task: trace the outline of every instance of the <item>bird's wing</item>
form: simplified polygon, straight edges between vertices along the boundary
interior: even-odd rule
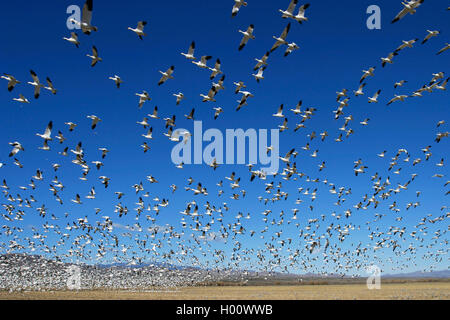
[[[289,23],[285,28],[282,33],[280,37],[281,38],[285,40],[289,32],[291,24]]]
[[[193,41],[190,46],[188,52],[189,55],[193,55],[194,54],[195,46],[195,42]]]
[[[91,24],[92,18],[93,4],[93,0],[87,0],[84,6],[83,5],[82,16],[81,22],[86,24],[89,25]],[[84,33],[87,30],[83,30]]]
[[[406,7],[402,9],[392,21],[391,23],[394,23],[398,21],[404,17],[408,12],[408,10]]]
[[[31,77],[33,78],[34,82],[39,83],[39,79],[36,73],[32,70],[30,70]]]
[[[137,27],[138,30],[143,31],[145,26],[147,23],[146,21],[139,21]]]
[[[298,2],[298,0],[292,0],[289,5],[286,11],[292,14],[293,14],[293,12]]]

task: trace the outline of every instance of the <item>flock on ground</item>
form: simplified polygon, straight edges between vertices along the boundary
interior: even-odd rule
[[[42,139],[42,146],[25,146],[19,141],[10,142],[9,161],[0,165],[24,167],[20,160],[21,153],[41,150],[52,152],[60,145],[59,157],[71,157],[73,167],[64,167],[57,163],[49,163],[49,171],[38,170],[24,185],[9,185],[6,177],[0,185],[3,195],[1,214],[3,218],[1,252],[5,253],[26,252],[83,262],[109,260],[137,265],[155,259],[179,265],[213,268],[238,269],[247,263],[246,269],[323,273],[325,269],[338,274],[361,271],[379,254],[386,249],[393,253],[384,264],[396,265],[395,256],[404,258],[403,262],[396,266],[399,270],[414,265],[419,258],[441,263],[447,252],[438,246],[447,247],[445,219],[449,217],[448,207],[442,205],[441,212],[420,216],[410,216],[407,212],[421,206],[421,191],[417,191],[407,204],[396,200],[398,194],[412,188],[419,189],[414,183],[423,166],[433,166],[436,173],[430,178],[442,180],[442,195],[450,195],[450,181],[446,181],[442,170],[446,159],[433,157],[433,144],[447,143],[449,132],[445,130],[445,120],[437,121],[434,141],[415,150],[385,150],[373,155],[386,162],[386,172],[371,172],[362,159],[355,160],[353,169],[356,176],[370,175],[369,191],[356,203],[347,203],[346,198],[352,194],[352,188],[325,179],[321,180],[297,169],[296,157],[305,154],[320,159],[319,144],[329,140],[333,143],[343,142],[356,132],[350,126],[354,119],[347,110],[352,96],[366,96],[365,87],[374,75],[401,58],[404,51],[433,42],[442,44],[432,55],[449,55],[450,44],[441,42],[440,30],[424,30],[423,39],[405,40],[389,54],[372,66],[364,69],[357,90],[343,89],[336,92],[337,108],[331,116],[343,122],[339,136],[330,138],[326,128],[305,133],[309,141],[304,147],[293,146],[280,160],[283,166],[282,171],[276,174],[267,173],[248,164],[248,174],[244,177],[232,172],[216,180],[217,194],[208,192],[209,183],[201,182],[201,178],[189,177],[184,186],[175,185],[151,187],[159,184],[158,177],[151,175],[131,186],[114,185],[114,178],[101,174],[102,167],[107,165],[109,148],[102,146],[88,159],[80,142],[72,147],[65,144],[66,137],[77,130],[77,124],[69,120],[63,125],[58,123],[58,133],[54,132],[54,123],[50,121],[42,133],[35,134]],[[262,81],[272,53],[276,50],[284,50],[284,56],[295,56],[300,46],[288,41],[291,24],[308,24],[308,13],[315,8],[307,3],[300,5],[297,0],[291,0],[286,10],[280,9],[280,18],[288,22],[281,34],[273,36],[274,45],[256,60],[253,76],[258,83]],[[156,106],[143,120],[136,119],[137,125],[144,129],[142,151],[152,153],[151,139],[168,139],[167,143],[191,138],[189,134],[174,134],[178,118],[174,115],[161,116]],[[196,43],[188,41],[184,55],[186,62],[208,71],[212,84],[208,92],[200,94],[203,103],[214,104],[216,95],[226,87],[220,58],[211,63],[212,56],[196,57]],[[289,109],[279,105],[272,116],[281,120],[280,130],[306,131],[309,120],[316,115],[317,107],[306,107],[300,102]],[[441,71],[423,80],[424,85],[408,93],[386,98],[387,105],[403,103],[426,94],[444,94],[449,78]],[[83,218],[67,212],[64,205],[67,201],[80,205],[96,199],[98,187],[114,194],[117,201],[114,212],[105,212],[101,207]],[[47,75],[45,85],[35,72],[30,70],[31,81],[18,80],[9,73],[0,77],[8,82],[7,89],[11,92],[21,91],[26,83],[34,88],[34,98],[38,99],[44,89],[50,94],[62,94]],[[59,170],[73,170],[77,167],[81,170],[81,180],[92,185],[88,194],[64,194],[65,185],[73,182],[57,179]],[[71,21],[79,25],[84,37],[101,32],[101,26],[96,27],[93,0],[87,0],[83,8],[81,21]],[[308,214],[314,211],[315,200],[320,202],[319,187],[335,197],[332,213],[309,218]],[[192,196],[182,209],[172,208],[170,199],[157,197],[157,188],[170,188],[174,197],[183,192]],[[247,83],[234,79],[234,93],[240,97],[234,110],[240,111],[254,95],[247,88]],[[403,8],[392,22],[396,22],[419,11],[423,0],[402,2]],[[252,208],[239,208],[239,199],[254,196],[267,208],[261,212],[252,212]],[[254,32],[255,26],[251,23],[245,31],[238,30],[242,37],[235,50],[244,50],[249,41],[257,41]],[[388,213],[377,213],[363,225],[353,222],[353,218],[368,209],[378,209],[384,205]],[[38,212],[43,225],[33,225],[33,236],[22,236],[28,216]],[[366,230],[367,240],[352,244],[347,248],[341,246],[354,230]],[[161,86],[168,81],[176,81],[176,67],[162,68],[157,84]],[[53,212],[39,199],[39,194],[50,192],[62,208]],[[109,63],[101,58],[101,48],[93,47],[86,60],[94,68],[99,63]],[[136,92],[136,107],[141,109],[152,100],[148,91]],[[138,21],[137,26],[127,28],[144,42],[147,21]],[[175,224],[162,226],[156,224],[158,214],[173,212]],[[251,5],[241,0],[235,0],[231,17],[236,17],[241,10],[251,10]],[[101,134],[102,119],[96,115],[87,115],[91,128]],[[373,223],[381,220],[388,214],[395,214],[397,224],[372,227]],[[65,40],[77,51],[83,39],[73,31]],[[136,223],[126,225],[126,231],[117,228],[124,216],[136,214]],[[257,183],[262,180],[259,195],[247,195],[245,185]],[[368,103],[377,104],[384,93],[380,89],[368,95]],[[216,120],[229,108],[214,106],[210,117]],[[119,90],[123,81],[119,75],[106,75]],[[181,91],[173,94],[174,104],[181,105],[185,96]],[[163,121],[167,132],[153,132],[154,123]],[[273,212],[270,205],[284,201],[284,210]],[[32,103],[20,92],[13,100],[22,103]],[[406,177],[400,171],[407,166],[418,172]],[[298,185],[295,193],[288,192],[284,185],[291,182]],[[392,84],[396,89],[406,85],[408,80],[399,79]],[[215,160],[203,169],[214,170],[221,165]],[[261,238],[263,245],[254,248],[250,239]],[[403,219],[416,222],[412,228],[402,226]],[[318,172],[326,170],[326,161],[319,161]],[[183,116],[194,121],[195,108]],[[293,128],[288,128],[288,115],[297,122]],[[231,250],[218,249],[217,244],[230,244]],[[428,230],[434,223],[442,227],[429,234]],[[263,221],[263,228],[256,230],[254,220]],[[370,118],[358,122],[360,126],[370,125]],[[190,170],[181,162],[174,169]],[[295,227],[296,233],[284,232],[290,225]],[[426,250],[422,257],[416,256],[419,249]],[[301,205],[310,197],[309,207]],[[268,146],[267,153],[272,152],[274,146]],[[136,206],[129,210],[127,203]]]

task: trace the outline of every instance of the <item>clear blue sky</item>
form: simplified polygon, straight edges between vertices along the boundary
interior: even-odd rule
[[[251,75],[256,62],[271,46],[288,22],[277,10],[287,8],[289,1],[250,0],[235,18],[231,18],[232,1],[114,1],[94,0],[93,24],[100,30],[87,37],[79,31],[80,49],[61,39],[71,33],[66,27],[66,8],[73,3],[82,6],[82,1],[35,2],[5,2],[0,14],[1,72],[10,73],[22,82],[10,94],[6,89],[6,80],[0,81],[0,146],[0,161],[8,164],[0,170],[0,178],[7,180],[13,196],[19,193],[24,198],[32,194],[38,200],[34,208],[45,203],[49,213],[45,220],[40,218],[35,208],[26,210],[24,221],[1,223],[24,228],[21,238],[32,234],[29,226],[41,227],[53,212],[60,220],[56,222],[63,227],[75,218],[87,216],[91,224],[106,214],[122,225],[134,224],[136,196],[131,186],[142,181],[152,197],[145,199],[147,205],[155,197],[170,199],[170,206],[162,209],[156,220],[157,225],[171,224],[180,232],[179,213],[192,198],[192,193],[183,190],[189,176],[209,189],[209,197],[196,196],[201,208],[206,200],[218,207],[226,201],[231,209],[225,214],[224,223],[233,223],[238,212],[251,213],[252,220],[241,220],[247,232],[237,238],[248,248],[261,248],[280,227],[271,225],[265,239],[250,238],[248,231],[264,229],[261,212],[270,207],[269,221],[278,220],[280,211],[285,210],[285,221],[292,216],[291,208],[299,208],[299,221],[304,229],[307,219],[327,216],[316,235],[322,235],[329,224],[362,226],[341,243],[334,234],[333,242],[344,250],[353,250],[357,243],[373,247],[376,242],[368,240],[365,222],[373,220],[376,213],[387,214],[382,220],[370,226],[386,233],[389,226],[406,227],[408,235],[427,213],[433,218],[446,213],[439,208],[449,203],[444,184],[448,179],[448,167],[438,168],[435,164],[448,155],[448,141],[434,144],[435,133],[448,130],[447,124],[437,129],[436,122],[449,119],[449,92],[439,90],[386,107],[394,93],[409,94],[430,81],[433,73],[450,71],[450,50],[436,57],[436,52],[449,41],[450,21],[447,1],[425,1],[414,16],[409,15],[394,25],[389,23],[401,9],[401,1],[312,1],[307,13],[309,21],[299,26],[294,20],[287,40],[296,42],[301,48],[285,58],[281,47],[271,55],[264,79],[258,85]],[[298,170],[314,178],[327,179],[339,186],[351,187],[353,192],[341,207],[335,206],[336,198],[328,192],[329,186],[304,181],[283,181],[283,190],[289,192],[288,200],[265,206],[257,201],[257,196],[270,196],[264,192],[264,182],[257,179],[251,184],[246,166],[222,166],[215,171],[205,165],[176,169],[170,159],[170,151],[174,144],[163,136],[164,122],[152,120],[155,139],[150,141],[151,150],[144,155],[141,146],[145,130],[136,124],[158,104],[161,117],[177,115],[176,126],[192,130],[192,121],[183,118],[194,107],[196,120],[203,120],[203,128],[275,129],[282,121],[271,116],[282,102],[289,119],[289,130],[280,134],[281,155],[294,147],[300,154],[296,160]],[[442,240],[447,239],[445,222],[429,224],[423,248],[418,250],[414,265],[388,248],[376,252],[377,259],[371,250],[364,262],[380,264],[387,273],[406,262],[408,271],[430,268],[445,269],[450,265],[445,257],[437,266],[435,260],[422,257],[428,251],[448,250]],[[222,61],[226,90],[218,93],[216,103],[202,103],[199,93],[206,94],[210,88],[209,71],[199,69],[181,55],[195,39],[197,56],[210,55]],[[372,191],[370,178],[376,171],[384,178],[391,176],[392,187],[406,183],[414,172],[419,175],[407,190],[382,202],[378,208],[358,211],[351,207]],[[92,168],[87,182],[80,181],[81,169],[71,163],[72,156],[64,158],[57,154],[66,146],[73,148],[82,140],[87,161],[102,160],[98,147],[107,147],[110,151],[100,172]],[[355,120],[349,126],[356,132],[342,143],[334,143],[344,119],[334,120],[332,111],[337,108],[335,92],[347,87],[351,97],[345,116],[351,114]],[[424,39],[427,29],[442,31],[439,36],[400,53],[393,64],[382,68],[380,60],[398,47],[402,40]],[[235,170],[248,194],[245,199],[231,200],[232,190],[225,181],[225,194],[218,198],[216,183]],[[399,148],[408,149],[412,159],[422,157],[422,163],[415,167],[401,163],[402,171],[399,176],[387,171],[389,160]],[[318,110],[305,129],[293,132],[298,120],[288,110],[300,100]],[[32,96],[30,69],[34,70],[43,82],[48,75],[58,90],[56,97],[44,91],[37,101]],[[34,134],[42,133],[50,119],[54,124],[53,135],[60,129],[68,140],[62,145],[52,140],[50,152],[38,150],[43,140]],[[238,96],[234,94],[233,81],[244,81],[255,96],[241,111],[235,112]],[[54,201],[48,186],[54,176],[51,163],[59,163],[63,167],[55,174],[67,186],[61,194],[63,206]],[[374,3],[381,7],[382,30],[368,30],[366,8]],[[375,77],[368,79],[364,97],[353,97],[363,70],[376,65]],[[120,201],[131,210],[127,217],[119,219],[114,212],[115,191],[122,191],[127,195]],[[20,170],[8,157],[11,141],[20,141],[26,149],[17,155],[24,167]],[[44,179],[35,191],[21,191],[18,187],[27,185],[38,167],[44,171]],[[254,37],[240,53],[237,49],[241,38],[238,29],[245,30],[250,23],[255,25]],[[310,198],[295,192],[298,187],[319,189],[313,212],[309,211]],[[300,150],[308,141],[307,134],[327,130],[330,135],[324,143],[317,139],[311,141],[311,151]],[[146,36],[143,42],[126,27],[135,27],[138,20],[147,20]],[[158,88],[159,70],[164,70],[175,65],[174,78]],[[92,69],[87,55],[93,45],[98,48],[103,61]],[[83,199],[82,207],[70,202],[78,192],[84,199],[92,186],[96,188],[97,200]],[[152,98],[140,111],[137,107],[136,93],[146,89]],[[366,174],[356,177],[353,172],[353,161],[360,159],[369,167]],[[285,223],[282,238],[298,238],[298,229]],[[354,212],[350,219],[335,220],[330,213],[342,214],[348,207]],[[98,115],[103,120],[93,132],[87,115]],[[319,254],[313,263],[320,270],[333,271],[334,267],[323,264]],[[20,92],[30,99],[31,105],[19,104],[12,101]],[[382,90],[378,104],[368,104],[366,99],[378,90]],[[433,156],[426,162],[420,149],[431,144]],[[230,237],[228,245],[210,241],[213,248],[223,247],[229,253],[234,241]],[[118,91],[108,76],[119,75],[124,82]],[[99,180],[100,174],[112,178],[109,188],[105,191]],[[213,120],[213,106],[221,106],[225,111],[217,121]],[[182,91],[187,98],[177,107],[173,94]],[[396,215],[387,208],[395,200],[402,211]],[[64,123],[70,121],[79,124],[73,133],[69,133]],[[154,175],[160,183],[151,185],[144,180],[146,175]],[[439,229],[443,234],[429,250],[426,246],[434,243],[433,232]],[[420,207],[406,211],[406,203],[420,201]],[[402,88],[394,89],[394,83],[403,79],[409,82]],[[293,250],[304,247],[303,238],[291,246]],[[401,250],[415,241],[406,235]],[[143,213],[139,222],[144,227],[151,226]],[[51,232],[46,243],[53,246],[56,238]],[[385,160],[375,156],[383,150],[388,150]],[[1,232],[1,241],[7,246],[10,239]],[[358,123],[370,117],[369,126],[363,127]],[[317,148],[320,154],[316,159],[308,155]],[[179,188],[173,196],[169,187],[173,183]],[[318,165],[326,160],[326,169],[318,172]],[[104,209],[98,217],[93,214],[96,207]],[[436,173],[445,174],[443,178],[430,178]],[[305,201],[300,205],[294,204],[297,197]],[[394,221],[396,216],[403,216],[403,222]],[[416,190],[423,192],[416,200]],[[10,203],[2,197],[1,204]]]

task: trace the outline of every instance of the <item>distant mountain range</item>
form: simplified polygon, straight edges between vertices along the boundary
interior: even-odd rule
[[[381,275],[382,277],[387,278],[450,278],[450,270],[439,270],[441,271],[423,272],[419,271],[407,273],[393,274]]]

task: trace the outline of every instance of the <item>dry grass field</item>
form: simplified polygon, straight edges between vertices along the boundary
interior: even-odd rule
[[[142,300],[230,300],[275,300],[279,299],[286,300],[352,300],[356,299],[369,300],[378,300],[383,299],[387,300],[420,299],[450,300],[450,282],[412,282],[408,283],[383,283],[380,290],[368,290],[365,284],[323,285],[271,286],[256,286],[192,287],[173,289],[159,289],[138,292],[128,291],[82,291],[78,292],[64,291],[36,292],[0,292],[0,299],[5,300],[29,299],[86,300],[131,300],[135,299]]]

